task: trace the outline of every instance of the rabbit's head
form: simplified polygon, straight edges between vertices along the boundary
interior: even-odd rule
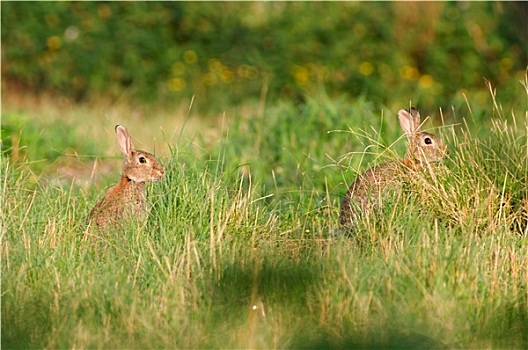
[[[164,170],[163,168],[152,154],[141,150],[136,150],[128,131],[123,125],[116,125],[115,129],[117,136],[117,141],[124,157],[124,162],[123,175],[132,181],[137,182],[158,181],[164,176]]]
[[[446,145],[443,143],[442,139],[435,135],[425,132],[420,131],[420,115],[417,109],[411,106],[410,110],[399,110],[398,114],[400,125],[405,132],[408,139],[408,153],[407,157],[414,161],[421,163],[436,162],[442,160],[448,153]]]

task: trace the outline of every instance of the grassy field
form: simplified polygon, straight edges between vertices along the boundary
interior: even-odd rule
[[[176,111],[139,111],[126,104],[90,107],[41,101],[18,103],[13,96],[3,99],[2,204],[2,348],[327,348],[528,348],[528,140],[527,79],[523,80],[516,96],[502,96],[491,89],[487,105],[474,105],[470,95],[464,109],[447,111],[421,111],[432,118],[425,125],[444,137],[452,153],[434,172],[409,179],[406,194],[387,193],[383,212],[362,223],[354,236],[343,234],[337,225],[340,200],[357,173],[376,163],[404,155],[405,144],[396,122],[396,112],[358,100],[314,98],[301,105],[268,102],[232,109],[219,109],[217,117],[205,120],[194,114],[192,103]],[[119,176],[121,162],[112,127],[118,122],[127,125],[138,147],[156,152],[166,169],[164,180],[148,186],[151,214],[146,228],[130,226],[96,235],[86,229],[85,220],[90,209]]]

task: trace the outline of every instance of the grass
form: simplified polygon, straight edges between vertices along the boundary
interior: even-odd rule
[[[377,154],[404,154],[404,142],[393,143],[402,134],[394,124],[393,111],[382,113],[365,101],[314,99],[301,106],[277,103],[260,110],[227,111],[216,139],[185,133],[159,154],[166,169],[164,181],[148,186],[151,214],[148,225],[141,229],[132,224],[97,237],[88,233],[84,224],[87,213],[104,192],[104,188],[118,178],[118,168],[111,168],[102,185],[85,187],[68,181],[50,182],[55,160],[35,169],[31,154],[39,145],[28,139],[26,157],[13,158],[13,149],[3,149],[2,168],[2,348],[286,348],[526,348],[528,344],[528,248],[526,243],[528,214],[528,171],[526,107],[503,111],[498,96],[490,95],[489,106],[471,107],[445,115],[451,126],[439,129],[448,143],[452,154],[435,172],[408,180],[408,189],[404,196],[388,193],[382,214],[361,224],[356,236],[338,235],[337,216],[340,200],[356,173],[376,161]],[[149,146],[149,140],[141,136],[139,122],[129,127],[133,136]],[[83,123],[65,112],[64,116],[73,131]],[[105,154],[103,140],[90,146],[95,154]],[[45,129],[48,133],[61,133],[53,123]],[[86,116],[93,112],[73,108],[73,112]],[[55,149],[74,147],[61,140]],[[4,129],[12,125],[8,110]],[[32,117],[31,110],[16,112]],[[35,125],[45,127],[44,119]],[[111,155],[120,153],[115,146]]]

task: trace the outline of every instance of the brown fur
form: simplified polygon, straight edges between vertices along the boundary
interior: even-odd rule
[[[124,126],[116,125],[117,140],[123,154],[125,161],[121,178],[119,183],[109,189],[101,201],[94,206],[89,215],[90,224],[103,228],[114,225],[125,220],[137,220],[141,221],[146,218],[147,208],[145,182],[150,181],[157,181],[163,176],[164,170],[153,155],[147,152],[135,149],[134,145],[127,130]]]
[[[408,154],[401,162],[391,162],[379,165],[369,169],[355,180],[348,190],[343,199],[340,214],[340,224],[351,229],[357,223],[358,219],[367,215],[374,209],[380,207],[380,199],[387,190],[398,187],[398,184],[401,180],[402,171],[408,171],[419,168],[425,163],[438,161],[445,157],[447,150],[442,140],[434,135],[420,131],[420,116],[417,110],[413,107],[408,111],[404,110],[400,110],[398,114],[400,125],[407,135],[408,143]]]

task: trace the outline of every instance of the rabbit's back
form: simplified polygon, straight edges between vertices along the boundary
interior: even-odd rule
[[[146,214],[146,202],[145,183],[130,181],[126,177],[122,177],[120,183],[109,189],[103,199],[94,207],[90,213],[90,222],[99,227],[107,227],[123,220],[142,220]]]
[[[342,226],[351,227],[356,223],[358,218],[358,214],[367,215],[379,202],[384,192],[395,183],[399,181],[399,170],[400,164],[396,162],[389,162],[370,168],[364,173],[358,176],[349,188],[342,201],[340,212],[340,222]]]

